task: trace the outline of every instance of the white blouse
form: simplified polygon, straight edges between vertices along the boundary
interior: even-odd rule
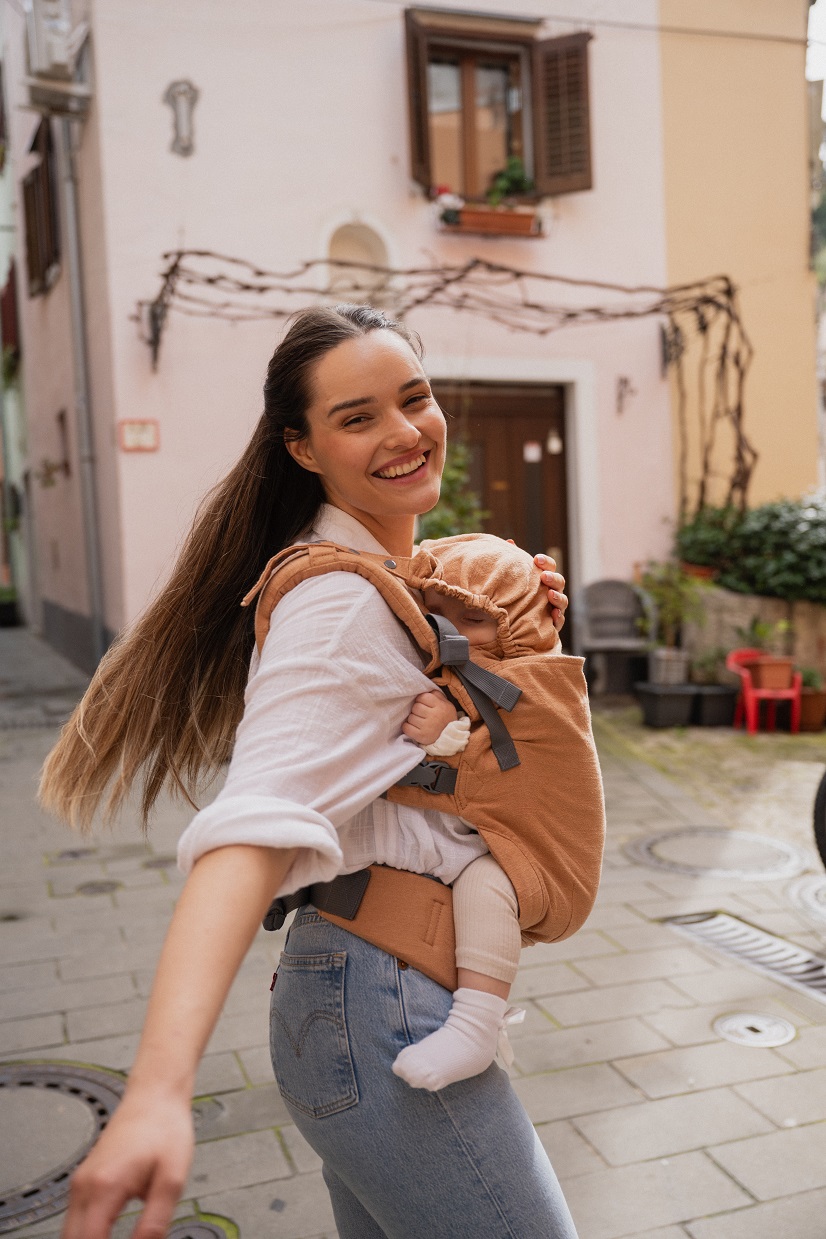
[[[310,579],[295,587],[276,607],[260,658],[253,654],[242,716],[225,784],[212,803],[197,813],[182,835],[178,847],[178,866],[187,874],[201,855],[220,846],[243,844],[300,849],[278,895],[377,863],[436,876],[448,883],[488,847],[480,836],[458,816],[393,804],[379,796],[422,759],[422,750],[400,732],[415,697],[433,686],[423,672],[420,652],[377,590],[369,582],[353,573],[337,572]],[[305,541],[332,540],[360,551],[388,553],[356,519],[325,504]]]

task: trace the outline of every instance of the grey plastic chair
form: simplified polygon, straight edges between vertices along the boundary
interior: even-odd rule
[[[585,587],[578,595],[576,613],[578,650],[586,659],[586,672],[593,692],[630,692],[632,687],[631,660],[646,655],[657,626],[657,611],[652,599],[645,591],[630,582],[609,579],[594,582]]]

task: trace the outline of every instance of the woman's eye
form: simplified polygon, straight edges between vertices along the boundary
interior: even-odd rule
[[[360,424],[368,419],[365,415],[356,415],[356,416],[349,418],[342,423],[344,428]]]
[[[430,397],[428,393],[420,393],[410,397],[406,402],[406,407],[419,402],[429,401]]]

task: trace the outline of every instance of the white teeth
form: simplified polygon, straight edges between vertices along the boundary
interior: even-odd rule
[[[405,465],[399,466],[394,466],[386,470],[378,472],[377,476],[384,479],[388,479],[406,475],[421,467],[425,462],[426,458],[423,453],[419,457]]]

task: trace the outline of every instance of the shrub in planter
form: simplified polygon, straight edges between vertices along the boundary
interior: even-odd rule
[[[824,690],[823,680],[817,670],[812,668],[802,668],[801,708],[800,731],[815,732],[822,730],[826,721],[826,690]]]
[[[782,651],[789,640],[792,632],[790,623],[784,619],[772,624],[753,617],[748,628],[736,630],[745,647],[753,647],[763,652],[751,662],[742,664],[750,669],[755,689],[782,690],[791,687],[794,669],[793,659]]]
[[[717,507],[705,506],[678,528],[675,537],[675,554],[690,571],[692,566],[703,568],[710,574],[716,574],[730,565],[732,535],[743,518],[740,511],[732,507]]]
[[[15,627],[19,625],[19,615],[17,605],[17,594],[13,586],[0,586],[0,627]]]
[[[826,605],[826,489],[797,501],[788,500],[764,505],[747,512],[731,530],[728,562],[720,573],[719,585],[736,592],[783,598],[788,601],[805,600]]]
[[[651,598],[657,610],[657,633],[647,633],[655,642],[650,655],[649,676],[652,683],[667,684],[685,683],[688,678],[689,654],[678,648],[682,624],[688,620],[702,620],[702,585],[696,578],[689,576],[675,559],[662,562],[649,561],[639,583]]]

